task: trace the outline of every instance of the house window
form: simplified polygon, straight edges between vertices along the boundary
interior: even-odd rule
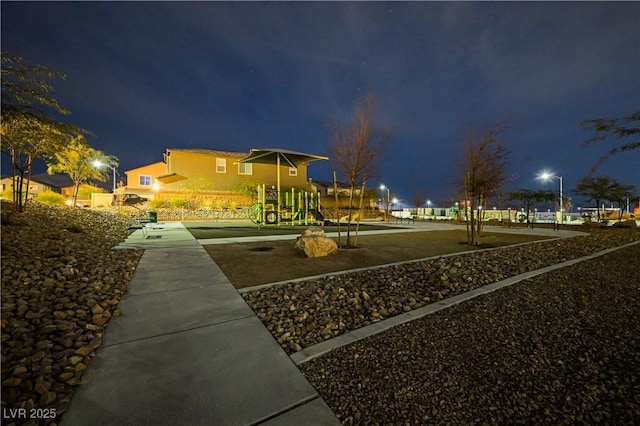
[[[289,169],[289,176],[297,176],[297,168],[291,167]]]
[[[222,158],[217,158],[216,161],[216,172],[219,173],[226,173],[226,159]]]
[[[238,166],[238,174],[243,175],[252,175],[252,164],[250,163],[239,163]]]
[[[150,186],[151,184],[151,176],[145,175],[140,175],[139,178],[139,185],[142,186]]]

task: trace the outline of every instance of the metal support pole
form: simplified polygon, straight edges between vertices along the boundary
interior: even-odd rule
[[[559,176],[560,186],[560,207],[561,219],[560,223],[563,224],[563,180],[562,176]]]
[[[281,183],[280,178],[280,155],[278,152],[277,157],[277,209],[277,224],[280,225],[281,210],[280,209],[280,200],[281,196],[280,191],[280,187]]]

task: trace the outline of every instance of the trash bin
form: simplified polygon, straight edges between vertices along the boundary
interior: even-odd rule
[[[153,211],[149,211],[147,217],[148,222],[153,223],[157,223],[157,212]]]

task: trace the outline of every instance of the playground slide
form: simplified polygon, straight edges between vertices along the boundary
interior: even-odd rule
[[[317,209],[310,209],[309,211],[309,215],[313,217],[316,222],[321,222],[326,224],[326,223],[331,221],[326,220],[323,214]]]

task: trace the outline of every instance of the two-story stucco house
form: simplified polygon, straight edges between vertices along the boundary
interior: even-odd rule
[[[260,158],[246,162],[240,161],[248,158],[250,153],[221,151],[208,149],[168,148],[164,154],[164,161],[150,164],[126,171],[127,179],[127,191],[150,197],[181,191],[190,190],[205,191],[215,193],[237,193],[241,185],[252,185],[263,184],[276,186],[279,174],[281,190],[286,191],[293,187],[301,189],[309,189],[307,170],[309,161],[325,160],[329,158],[310,154],[292,153],[307,156],[306,161],[297,161],[295,165],[283,160],[280,165],[280,174],[277,173],[277,164],[270,162],[262,162]]]

